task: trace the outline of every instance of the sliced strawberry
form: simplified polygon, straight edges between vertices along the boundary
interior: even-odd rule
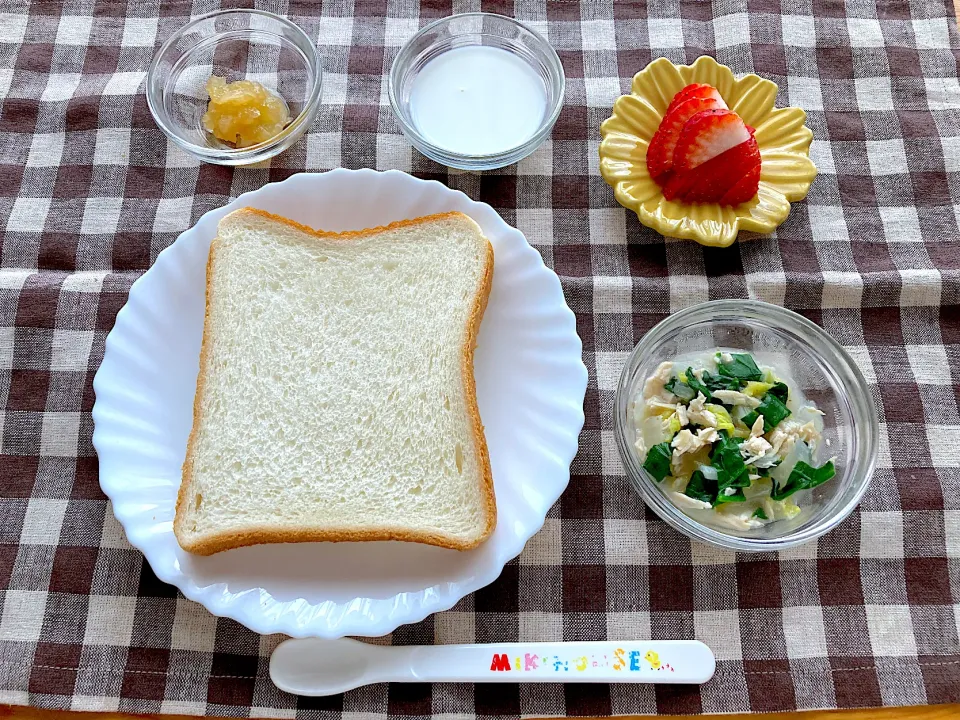
[[[740,117],[732,111],[720,109],[712,109],[699,112],[689,118],[684,125],[674,148],[673,166],[677,172],[693,169],[732,148],[747,141],[752,137]]]
[[[720,203],[725,195],[729,191],[747,174],[760,166],[761,160],[756,140],[751,136],[747,141],[727,150],[719,155],[691,170],[676,173],[677,176],[693,175],[695,180],[682,189],[680,194],[683,201],[693,203]]]
[[[677,104],[663,119],[657,131],[651,140],[647,153],[647,168],[653,180],[661,184],[665,183],[672,168],[675,147],[686,122],[692,117],[704,111],[712,110],[717,107],[717,101],[713,98],[702,99],[694,97]]]
[[[682,172],[671,172],[666,182],[663,186],[663,194],[666,199],[670,201],[685,202],[687,193],[696,181],[698,176],[696,171],[686,171]]]
[[[761,168],[759,164],[739,180],[720,200],[720,204],[725,205],[737,205],[752,200],[758,193]]]
[[[707,99],[714,99],[717,103],[717,108],[728,108],[719,92],[713,86],[706,84],[689,84],[676,94],[664,114],[665,116],[683,101],[695,98],[706,100]]]
[[[693,83],[686,86],[676,93],[667,109],[666,114],[677,104],[681,101],[687,98],[689,94],[710,86],[709,85]]]

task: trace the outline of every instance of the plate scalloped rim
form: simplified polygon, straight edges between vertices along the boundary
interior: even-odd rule
[[[100,482],[131,545],[142,551],[156,575],[216,615],[231,618],[262,634],[282,633],[296,637],[379,636],[454,606],[461,598],[495,580],[507,562],[520,554],[527,540],[543,526],[547,512],[566,487],[584,418],[582,406],[588,380],[574,315],[565,302],[559,279],[519,231],[511,227],[490,207],[436,181],[418,179],[397,170],[384,171],[339,169],[321,173],[299,173],[240,196],[225,206],[208,212],[158,255],[154,265],[131,285],[129,296],[105,342],[104,359],[94,378],[93,443],[100,460]],[[182,418],[185,393],[179,400],[137,395],[138,388],[117,381],[136,369],[166,373],[170,368],[149,367],[154,356],[139,356],[136,341],[159,342],[141,329],[147,326],[174,333],[180,328],[150,300],[165,294],[175,308],[178,299],[170,292],[182,278],[204,263],[220,217],[248,204],[302,221],[322,204],[301,210],[289,201],[328,185],[334,195],[355,183],[362,184],[361,203],[390,202],[400,192],[410,192],[410,207],[436,207],[406,217],[458,209],[476,219],[495,246],[494,283],[485,320],[497,307],[498,281],[513,283],[507,290],[532,293],[545,324],[555,348],[546,363],[564,382],[535,399],[545,407],[535,418],[548,424],[552,445],[524,449],[535,457],[540,454],[543,475],[533,479],[508,480],[512,485],[502,488],[495,461],[495,486],[519,497],[522,516],[505,522],[503,511],[495,534],[474,553],[487,548],[472,572],[413,591],[400,591],[388,598],[357,597],[350,601],[279,600],[262,586],[231,592],[228,580],[203,584],[195,578],[172,534],[172,515],[179,478],[142,483],[131,482],[140,463],[160,462],[142,452],[148,448],[171,468],[174,460],[178,471],[192,414]],[[138,446],[136,441],[158,434],[170,447]],[[178,430],[171,441],[155,423],[172,421]],[[188,402],[191,409],[197,372],[194,361]],[[136,418],[130,408],[135,404],[149,416]],[[337,228],[335,223],[324,230],[359,229],[370,224]],[[484,335],[482,323],[477,358],[482,358]],[[478,398],[485,413],[478,368]],[[191,340],[199,355],[199,331]],[[179,414],[164,404],[180,402]],[[140,369],[130,363],[139,359]]]

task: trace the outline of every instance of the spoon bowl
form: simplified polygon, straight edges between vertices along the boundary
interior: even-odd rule
[[[278,687],[293,694],[302,695],[329,695],[341,693],[364,684],[369,672],[373,655],[369,649],[377,647],[355,641],[310,639],[298,641],[285,641],[275,650],[270,662],[270,673]]]

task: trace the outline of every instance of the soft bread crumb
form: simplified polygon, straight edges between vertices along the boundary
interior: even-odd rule
[[[436,215],[355,233],[322,233],[261,211],[243,208],[222,219],[207,262],[207,304],[195,414],[173,528],[183,549],[203,555],[250,544],[328,540],[407,540],[458,549],[474,548],[493,532],[496,514],[489,460],[476,403],[472,352],[492,281],[493,250],[474,221],[459,212]]]

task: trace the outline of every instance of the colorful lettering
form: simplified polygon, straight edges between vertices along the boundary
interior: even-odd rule
[[[654,671],[676,672],[671,665],[662,661],[655,650],[642,651],[617,648],[609,655],[605,654],[598,656],[594,654],[577,656],[551,654],[542,656],[529,652],[511,657],[506,653],[494,653],[492,657],[490,670],[494,672],[516,671],[521,672],[532,672],[551,669],[554,673],[569,672],[572,665],[579,674],[590,668],[606,667],[618,671],[627,670],[631,672],[639,672],[643,670],[642,661],[646,661]]]

